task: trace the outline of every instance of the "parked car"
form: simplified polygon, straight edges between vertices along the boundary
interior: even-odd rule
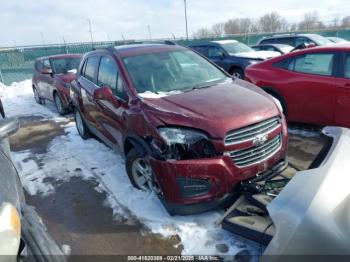
[[[267,246],[260,261],[282,261],[288,256],[298,258],[290,261],[309,261],[310,257],[345,256],[350,255],[349,244],[349,209],[348,211],[350,190],[347,183],[350,167],[350,158],[348,153],[350,149],[350,129],[335,127],[326,127],[322,132],[322,138],[325,142],[325,145],[308,170],[298,171],[289,182],[288,179],[271,180],[260,186],[259,192],[246,193],[233,203],[226,214],[219,220],[224,228],[236,234]]]
[[[273,51],[278,52],[281,54],[285,54],[291,52],[294,48],[294,47],[289,45],[283,44],[264,44],[260,45],[255,45],[250,47],[256,51]]]
[[[55,102],[58,113],[62,115],[70,111],[70,84],[74,78],[81,59],[81,55],[75,54],[65,54],[39,58],[35,60],[33,72],[33,77],[32,81],[34,97],[37,103],[44,104],[46,99]]]
[[[338,37],[328,37],[326,38],[332,42],[337,43],[349,43],[349,41],[345,39]]]
[[[26,259],[33,261],[66,261],[66,258],[60,249],[48,233],[34,209],[26,204],[23,189],[19,175],[15,166],[11,159],[10,148],[8,136],[16,132],[19,127],[19,120],[16,118],[5,118],[1,113],[0,118],[0,173],[1,177],[0,190],[0,251],[1,261],[27,261]],[[0,112],[4,112],[1,101],[0,99]]]
[[[235,190],[241,181],[258,176],[263,177],[267,172],[283,170],[286,166],[287,132],[284,116],[271,97],[260,89],[249,83],[238,79],[233,79],[221,69],[191,50],[177,45],[143,45],[122,46],[90,52],[83,57],[76,79],[72,84],[73,100],[76,109],[75,118],[78,132],[83,139],[90,138],[91,132],[113,148],[119,147],[126,157],[126,171],[134,187],[144,190],[152,190],[156,192],[170,214],[187,214],[200,212],[226,205],[236,196]]]
[[[350,120],[349,116],[350,104],[350,47],[334,45],[327,47],[317,47],[293,52],[270,60],[250,67],[246,71],[246,80],[259,86],[280,100],[289,121],[313,124],[322,126],[327,125],[333,125],[350,127]]]
[[[190,45],[189,47],[193,49],[208,58],[222,68],[227,72],[235,77],[240,78],[244,78],[244,71],[247,66],[251,65],[276,56],[281,55],[277,52],[269,51],[260,51],[258,52],[246,45],[235,40],[222,40],[220,41],[216,41],[204,42]]]
[[[328,39],[327,38],[320,35],[314,34],[281,34],[279,35],[275,35],[267,37],[264,37],[258,41],[257,45],[276,44],[284,44],[289,45],[295,47],[302,45],[314,45],[318,46],[329,45],[333,43]]]

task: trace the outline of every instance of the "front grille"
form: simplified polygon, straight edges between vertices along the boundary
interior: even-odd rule
[[[260,122],[256,124],[252,125],[246,127],[231,131],[226,135],[224,142],[226,146],[240,143],[252,140],[258,135],[263,135],[268,134],[281,126],[281,118],[279,117],[275,117],[270,119]]]
[[[245,167],[262,162],[263,161],[274,155],[276,152],[280,150],[282,143],[282,136],[280,133],[279,135],[272,139],[259,146],[256,146],[244,149],[228,152],[228,154],[236,166],[241,167]]]

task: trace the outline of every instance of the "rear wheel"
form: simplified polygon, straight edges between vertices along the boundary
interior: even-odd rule
[[[62,115],[66,113],[67,111],[64,107],[61,99],[57,93],[55,93],[54,96],[54,102],[57,110],[60,115]]]
[[[40,97],[36,87],[33,87],[33,91],[35,100],[38,104],[43,104],[45,103],[44,99],[43,99]]]
[[[232,68],[234,69],[230,70],[230,73],[233,77],[241,79],[244,79],[244,71],[240,68]]]
[[[79,110],[76,110],[75,115],[75,121],[78,132],[81,137],[85,140],[91,137],[92,135],[90,131],[84,121]]]
[[[134,187],[140,190],[147,191],[152,191],[159,195],[161,194],[161,190],[157,181],[154,175],[151,167],[145,153],[135,149],[131,149],[126,157],[126,170],[128,175],[131,182]]]

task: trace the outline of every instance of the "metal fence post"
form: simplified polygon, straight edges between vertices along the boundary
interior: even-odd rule
[[[3,83],[4,83],[3,77],[1,72],[1,68],[0,71],[0,82]]]

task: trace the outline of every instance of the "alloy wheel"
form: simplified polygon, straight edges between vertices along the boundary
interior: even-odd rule
[[[161,194],[160,188],[157,182],[155,181],[151,167],[147,161],[143,158],[136,158],[132,164],[132,175],[134,179],[135,182],[139,188],[145,191],[153,191],[157,194]]]

